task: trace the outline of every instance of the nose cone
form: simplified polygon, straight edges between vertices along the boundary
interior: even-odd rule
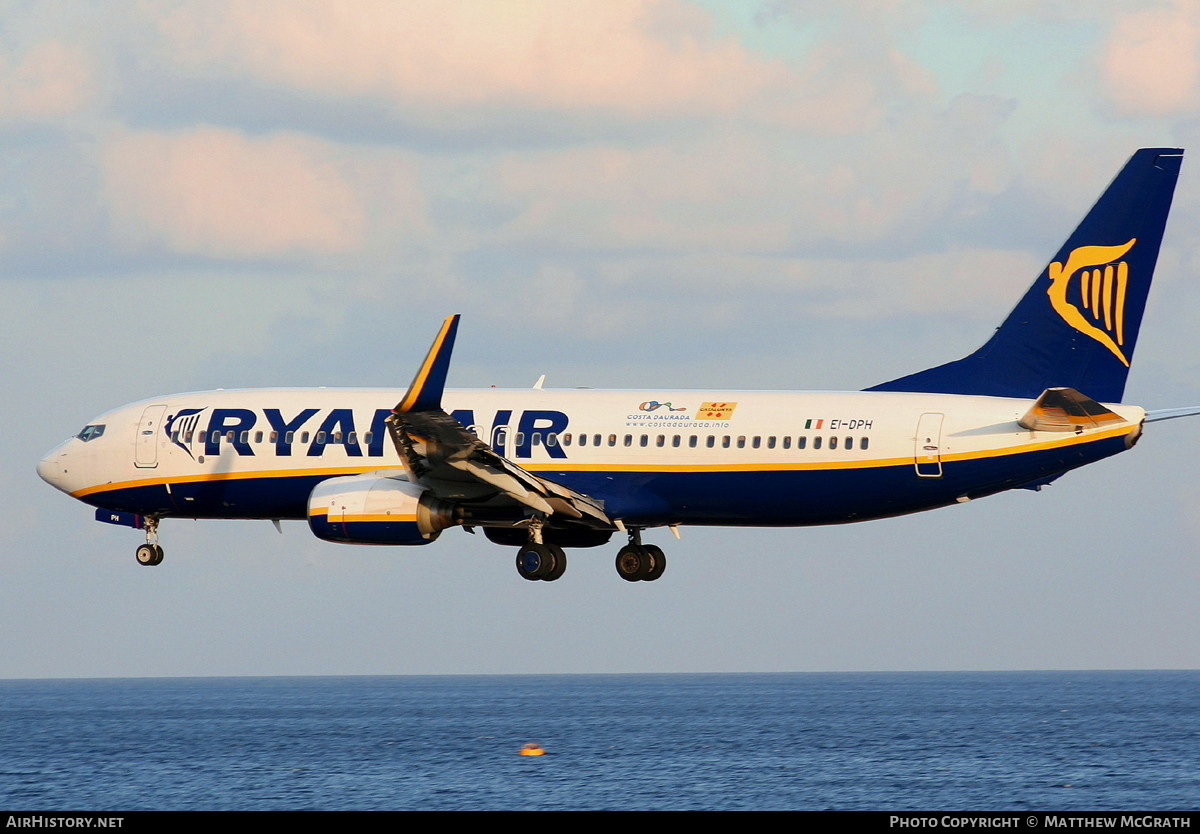
[[[66,474],[63,448],[61,445],[50,452],[40,460],[37,466],[38,475],[49,484],[62,491],[68,491],[66,485]]]

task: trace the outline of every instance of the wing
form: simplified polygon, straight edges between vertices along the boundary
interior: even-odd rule
[[[492,449],[442,409],[441,401],[459,319],[458,315],[447,317],[404,397],[385,421],[409,479],[434,493],[439,498],[474,508],[472,515],[484,525],[492,512],[498,523],[509,523],[514,510],[525,516],[536,515],[552,526],[611,530],[616,528],[598,502],[569,488],[537,476],[495,453]]]

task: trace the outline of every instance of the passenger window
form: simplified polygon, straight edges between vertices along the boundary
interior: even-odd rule
[[[740,448],[745,448],[746,444],[746,436],[737,436],[737,448],[742,449]]]
[[[722,436],[722,448],[729,448],[731,444],[731,436]]]
[[[672,447],[680,447],[681,445],[682,437],[679,435],[674,435],[672,438]]]
[[[854,446],[854,441],[853,437],[846,437],[844,441],[844,448],[848,450],[852,450]]]
[[[542,434],[539,432],[533,432],[531,435],[531,446],[537,446],[542,444]]]
[[[269,442],[274,443],[278,441],[278,431],[272,431],[269,435]]]
[[[616,446],[617,440],[617,436],[614,434],[610,434],[608,437],[608,446],[612,447]]]
[[[807,444],[807,436],[799,436],[797,439],[797,449],[802,450],[806,448]]]
[[[860,450],[864,450],[868,449],[869,441],[869,437],[864,437],[860,439],[860,444],[859,446]]]
[[[706,446],[709,448],[715,448],[715,436],[710,435],[706,437]]]
[[[829,439],[829,449],[836,449],[838,445],[838,438],[835,436],[831,436]]]
[[[767,449],[774,449],[776,445],[776,438],[773,436],[769,436],[767,439]]]
[[[357,441],[356,432],[352,432],[347,433],[346,440],[347,445],[356,445]]]
[[[786,436],[782,438],[782,449],[789,449],[791,445],[791,440],[790,436]]]
[[[572,442],[572,434],[568,433],[563,435],[562,442],[563,446],[569,446]],[[581,439],[583,437],[581,434]]]
[[[640,441],[639,445],[642,447],[648,446],[649,436],[644,434],[640,436]]]
[[[822,438],[819,436],[815,436],[813,439],[813,449],[820,449],[822,445]]]
[[[579,446],[587,446],[587,435],[582,433],[579,436]]]
[[[373,432],[366,432],[363,436],[363,443],[370,445],[373,439]]]
[[[303,444],[308,443],[310,434],[307,430],[301,433],[301,438],[300,442]]]
[[[547,433],[545,440],[545,445],[549,447],[556,446],[558,442],[558,436],[554,433]]]
[[[240,437],[240,442],[245,445],[249,439],[249,430],[241,432]]]
[[[318,444],[324,444],[326,441],[326,431],[318,431],[315,438],[315,442]]]
[[[698,436],[694,435],[689,436],[689,440],[688,444],[689,448],[693,448],[697,447],[698,443]]]
[[[752,448],[760,448],[761,444],[761,436],[754,436],[752,439]]]

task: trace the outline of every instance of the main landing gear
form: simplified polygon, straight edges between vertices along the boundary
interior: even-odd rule
[[[530,520],[528,527],[530,540],[519,549],[516,556],[516,568],[521,577],[528,580],[554,581],[562,577],[565,572],[567,564],[566,554],[561,546],[545,542],[542,535],[543,523],[537,518]],[[640,528],[629,528],[629,543],[622,548],[617,555],[615,564],[618,575],[627,581],[655,581],[663,575],[667,563],[662,549],[654,545],[642,544]]]
[[[136,548],[135,557],[138,563],[143,566],[157,566],[163,561],[164,553],[163,549],[158,543],[157,531],[159,518],[153,515],[144,517],[143,524],[146,534],[146,543]]]
[[[662,576],[666,566],[665,554],[658,546],[641,544],[640,530],[631,528],[629,532],[629,543],[618,552],[615,562],[616,571],[621,578],[631,582],[656,580]]]
[[[518,550],[515,567],[522,578],[529,580],[555,581],[565,573],[567,562],[566,555],[562,547],[544,542],[542,534],[544,523],[540,516],[530,519],[528,526],[529,541]]]
[[[565,573],[567,562],[566,554],[561,547],[551,544],[530,542],[519,549],[516,559],[517,572],[526,580],[556,581]]]

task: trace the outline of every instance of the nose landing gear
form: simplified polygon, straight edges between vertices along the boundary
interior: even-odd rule
[[[159,545],[157,532],[159,520],[157,516],[150,515],[143,518],[143,526],[146,532],[146,543],[137,547],[135,557],[139,565],[146,566],[157,566],[163,561],[164,553],[163,548]]]

